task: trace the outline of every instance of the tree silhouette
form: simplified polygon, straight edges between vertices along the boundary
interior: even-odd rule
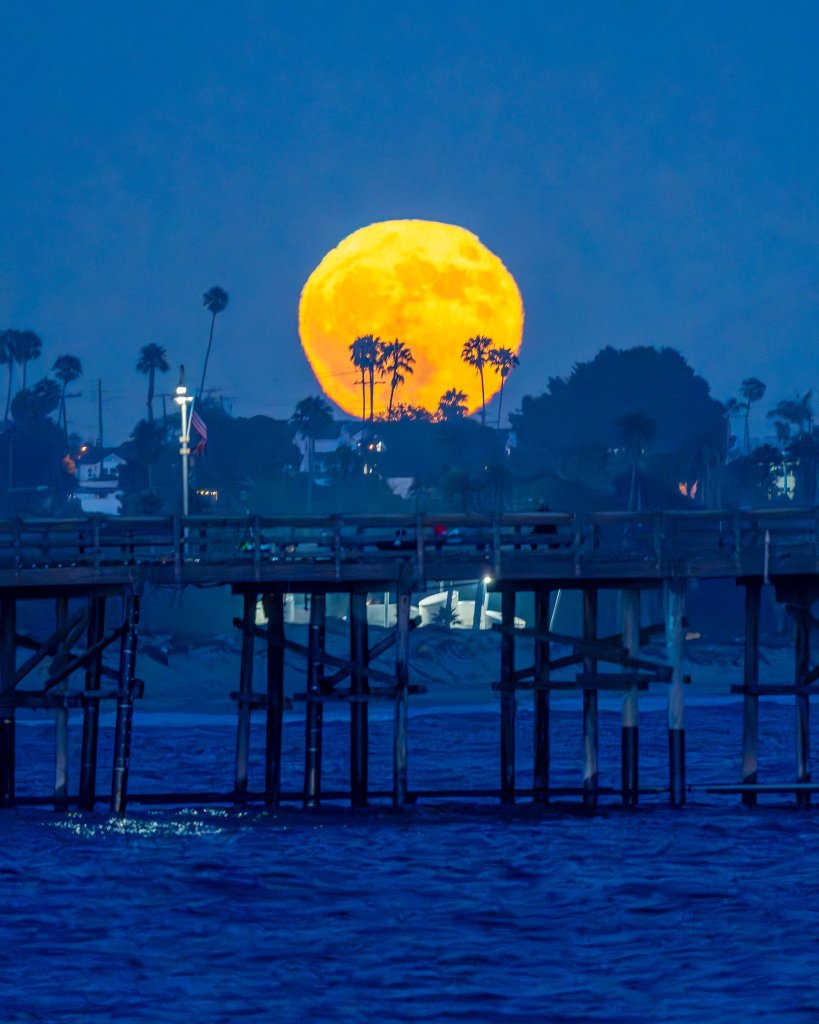
[[[373,416],[374,381],[376,371],[381,368],[383,345],[379,338],[369,335],[357,337],[349,347],[352,362],[361,372],[362,396],[362,420],[366,420],[366,398],[365,386],[369,379],[370,409],[369,419],[372,424]]]
[[[724,405],[711,397],[708,383],[691,369],[678,351],[643,346],[622,350],[605,347],[591,361],[576,363],[568,377],[552,377],[544,394],[523,397],[520,409],[508,415],[518,440],[509,460],[516,473],[549,474],[571,484],[563,501],[594,502],[598,508],[609,500],[616,485],[617,461],[610,458],[611,449],[624,446],[618,424],[623,417],[638,412],[656,422],[656,434],[641,467],[643,508],[649,495],[656,508],[666,504],[678,490],[679,481],[697,479],[690,473],[705,439],[724,457],[726,428]],[[717,495],[716,482],[711,494]],[[651,492],[645,488],[650,479]]]
[[[760,400],[764,396],[766,389],[766,385],[761,381],[754,377],[750,377],[743,380],[741,384],[741,393],[745,401],[744,436],[744,445],[746,453],[750,451],[749,417],[751,404]]]
[[[812,393],[809,391],[799,399],[788,399],[780,400],[774,408],[767,413],[767,417],[787,425],[787,437],[791,434],[790,427],[797,427],[797,433],[805,433],[810,431],[812,420],[812,412],[810,401]]]
[[[497,427],[500,428],[504,385],[507,378],[513,369],[519,365],[519,358],[507,347],[491,348],[488,353],[488,362],[493,366],[500,377],[501,383],[499,395],[498,416]]]
[[[796,478],[796,498],[803,503],[812,504],[816,501],[817,479],[817,439],[814,432],[811,402],[812,391],[808,391],[799,399],[783,399],[767,414],[774,422],[779,441],[786,449],[791,458]],[[783,474],[787,476],[786,468],[783,463]]]
[[[314,475],[315,451],[315,440],[333,421],[331,409],[324,399],[320,396],[305,398],[298,402],[289,422],[308,440],[308,487],[306,508],[309,513],[311,510]]]
[[[428,410],[421,406],[410,404],[400,403],[393,406],[392,410],[387,418],[392,421],[401,421],[432,422],[433,416]]]
[[[53,379],[46,377],[37,382],[30,388],[23,389],[16,394],[11,404],[11,413],[17,423],[46,419],[49,414],[60,407],[61,394],[59,385]]]
[[[157,371],[164,373],[168,371],[169,365],[166,357],[167,353],[163,347],[153,343],[149,343],[140,348],[140,355],[136,367],[138,371],[148,376],[148,391],[147,395],[148,421],[152,423],[154,419],[153,404],[155,389],[155,375]]]
[[[744,411],[747,407],[746,403],[742,403],[736,398],[732,396],[723,403],[726,429],[726,452],[730,455],[732,447],[732,439],[736,442],[736,436],[732,434],[731,429],[732,420],[737,416],[740,411]]]
[[[381,352],[381,366],[390,379],[390,392],[387,418],[392,419],[394,395],[397,387],[405,382],[406,374],[414,374],[412,365],[415,361],[408,346],[396,339],[393,343],[383,344]]]
[[[13,371],[17,346],[17,337],[20,332],[12,329],[7,329],[0,332],[0,364],[8,366],[8,376],[7,395],[4,422],[8,422],[12,393]]]
[[[29,361],[39,358],[42,351],[42,341],[36,333],[30,330],[22,330],[17,333],[15,356],[16,361],[22,365],[22,388],[26,390],[27,372],[27,366]]]
[[[229,299],[228,293],[218,286],[212,286],[203,296],[203,304],[212,314],[208,343],[199,392],[200,397],[204,397],[204,387],[206,374],[212,343],[216,316],[227,307]]]
[[[479,374],[481,386],[481,422],[484,427],[486,420],[485,411],[485,404],[484,367],[489,360],[489,354],[493,345],[492,339],[478,335],[464,343],[461,355],[463,361],[469,365],[474,367]]]
[[[79,378],[82,374],[82,367],[80,359],[73,355],[68,354],[58,357],[51,371],[62,385],[60,396],[60,416],[63,428],[66,447],[68,446],[68,434],[65,398],[68,384]]]
[[[632,469],[628,507],[628,511],[640,511],[642,506],[639,471],[646,445],[652,440],[656,432],[656,423],[651,417],[635,412],[621,417],[618,423],[621,438],[632,465]]]
[[[465,393],[459,390],[453,389],[449,389],[442,395],[438,406],[437,417],[440,421],[447,422],[451,422],[458,419],[462,419],[466,416],[467,408],[467,397]]]

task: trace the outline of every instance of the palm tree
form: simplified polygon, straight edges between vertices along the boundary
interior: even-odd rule
[[[641,511],[641,490],[639,476],[639,468],[646,446],[654,436],[656,429],[656,423],[652,418],[640,413],[632,413],[624,416],[620,419],[618,424],[622,440],[631,460],[632,468],[630,490],[628,504],[628,511]]]
[[[790,456],[796,479],[797,498],[813,504],[816,494],[816,438],[814,433],[811,403],[812,392],[808,391],[801,398],[781,400],[767,415],[775,421],[775,426],[780,443]],[[787,468],[783,453],[783,474],[787,479]]]
[[[7,329],[0,332],[0,365],[8,365],[8,381],[6,407],[4,418],[4,422],[8,422],[12,393],[13,371],[17,346],[17,338],[21,332],[11,329]]]
[[[499,347],[488,350],[488,362],[493,366],[500,377],[501,383],[499,397],[498,416],[497,427],[500,428],[503,393],[505,381],[513,369],[519,365],[519,358],[507,347]]]
[[[52,369],[55,376],[62,385],[60,399],[60,416],[62,420],[66,447],[68,443],[68,433],[65,398],[67,386],[82,375],[82,367],[80,358],[69,354],[58,357]]]
[[[362,397],[362,420],[366,419],[366,397],[365,386],[369,378],[370,406],[370,420],[372,424],[373,417],[374,379],[376,370],[380,369],[382,362],[383,345],[379,338],[371,335],[357,337],[349,347],[352,363],[361,371]]]
[[[466,416],[467,408],[467,397],[465,393],[459,390],[453,389],[449,389],[440,398],[437,412],[438,420],[446,422],[450,422],[456,419],[461,419]]]
[[[311,509],[314,474],[315,450],[315,440],[333,421],[331,409],[324,399],[320,396],[306,398],[298,402],[289,422],[308,440],[308,486],[306,506],[308,514]]]
[[[366,379],[365,370],[366,354],[365,345],[372,339],[372,335],[357,337],[352,344],[348,346],[352,363],[361,372],[360,381],[355,381],[361,384],[362,392],[362,423],[366,418]]]
[[[229,299],[228,293],[218,286],[212,286],[203,296],[203,304],[212,314],[208,343],[199,392],[199,398],[204,397],[204,384],[212,343],[216,316],[227,307]]]
[[[14,397],[11,404],[11,414],[18,423],[34,420],[43,420],[60,405],[60,387],[52,378],[46,377],[36,383],[30,388],[18,392]]]
[[[482,402],[481,409],[481,425],[486,426],[485,408],[484,367],[489,360],[489,354],[493,346],[492,339],[479,335],[469,339],[464,345],[461,355],[463,361],[476,369],[480,377]]]
[[[749,417],[751,403],[759,401],[763,397],[766,390],[766,385],[756,378],[750,377],[742,381],[741,386],[741,393],[745,399],[745,409],[744,442],[746,453],[750,451]]]
[[[164,373],[168,371],[169,367],[166,356],[166,351],[163,347],[153,343],[149,343],[143,346],[140,351],[140,356],[135,368],[140,372],[148,375],[148,392],[147,396],[148,416],[148,421],[152,423],[154,418],[153,409],[153,404],[155,388],[155,375],[157,371]]]
[[[732,448],[732,438],[735,444],[737,439],[732,433],[731,424],[733,419],[737,416],[738,412],[744,408],[744,404],[738,401],[735,397],[731,397],[727,401],[723,403],[723,412],[726,428],[726,453],[730,455]]]
[[[15,361],[22,365],[22,389],[26,390],[27,368],[28,362],[39,357],[42,351],[42,341],[36,333],[30,330],[22,330],[17,333],[15,357]]]
[[[412,365],[415,361],[408,346],[396,339],[395,342],[382,345],[382,357],[381,364],[383,369],[390,377],[390,393],[388,407],[388,419],[392,419],[394,395],[397,387],[405,382],[405,374],[413,374]]]

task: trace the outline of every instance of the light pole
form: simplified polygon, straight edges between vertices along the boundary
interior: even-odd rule
[[[187,389],[184,384],[184,367],[180,367],[180,382],[176,389],[174,401],[179,405],[181,417],[180,450],[182,461],[182,484],[183,516],[187,517],[189,513],[189,483],[190,427],[193,397],[187,394]]]

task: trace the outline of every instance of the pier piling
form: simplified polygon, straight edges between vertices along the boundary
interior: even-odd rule
[[[622,756],[622,803],[628,807],[634,806],[638,803],[639,789],[638,764],[638,693],[636,685],[632,684],[627,689],[623,699],[622,712],[621,746]],[[623,647],[630,656],[637,656],[640,644],[640,591],[635,588],[627,588],[622,591]]]
[[[14,689],[16,682],[16,597],[12,594],[4,594],[0,599],[0,805],[8,806],[14,803],[15,797],[15,718]]]
[[[284,626],[284,595],[280,590],[264,594],[263,607],[268,621],[267,630],[267,688],[265,770],[265,802],[274,806],[279,806],[281,787],[281,769],[283,714],[285,705],[284,678],[285,631]]]
[[[598,691],[593,688],[584,688],[582,693],[583,709],[583,802],[585,809],[593,810],[597,807],[599,778],[598,753]],[[598,600],[598,589],[594,587],[585,587],[582,592],[582,634],[584,643],[591,644],[595,641],[597,634]],[[590,656],[583,658],[583,671],[591,676],[597,672],[597,660]]]
[[[54,806],[56,810],[65,810],[68,805],[68,707],[63,703],[54,709],[55,727],[55,763],[54,786]],[[56,598],[55,616],[56,628],[55,633],[60,639],[55,661],[59,659],[67,661],[70,657],[70,650],[67,645],[68,599],[66,595],[62,594]],[[68,686],[67,680],[54,688],[55,694],[65,695]]]
[[[408,705],[409,659],[410,607],[411,596],[409,591],[399,586],[396,596],[397,608],[396,641],[396,691],[394,711],[393,750],[393,802],[395,806],[403,806],[408,800]]]
[[[536,635],[534,641],[534,800],[541,803],[547,803],[549,799],[550,767],[550,695],[549,691],[550,673],[549,663],[550,655],[550,644],[544,635],[548,632],[550,625],[550,589],[543,587],[535,589],[534,600],[535,622]]]
[[[806,691],[811,670],[810,655],[810,625],[811,619],[810,604],[806,595],[798,604],[789,608],[793,616],[795,628],[796,744],[796,784],[806,784],[811,782],[810,755],[810,735],[809,726],[810,708],[809,697]],[[801,807],[809,807],[811,802],[811,792],[806,789],[799,789],[797,793],[797,804]]]
[[[324,665],[323,660],[326,636],[326,596],[322,593],[312,593],[310,597],[310,612],[308,650],[305,738],[304,806],[309,807],[318,807],[320,803],[323,713],[322,699],[323,693]]]
[[[672,580],[665,583],[666,643],[667,657],[671,670],[671,677],[668,693],[669,782],[669,793],[671,805],[679,808],[685,801],[685,739],[683,690],[684,640],[683,616],[684,608],[684,583],[678,580]]]
[[[123,630],[122,634],[114,745],[114,757],[111,800],[111,812],[122,816],[126,808],[134,701],[138,622],[139,614],[139,595],[129,589],[123,593]]]
[[[366,806],[368,789],[368,703],[363,698],[368,692],[367,676],[360,670],[367,667],[368,655],[367,593],[362,591],[352,591],[349,598],[350,651],[352,667],[350,692],[353,699],[350,704],[350,760],[351,804],[356,807]]]
[[[759,696],[757,691],[759,683],[759,636],[762,580],[758,578],[745,579],[745,623],[743,685],[742,779],[742,785],[756,785],[758,781]],[[757,804],[757,793],[753,790],[742,791],[742,802],[749,807]]]
[[[502,630],[500,644],[501,669],[500,720],[501,799],[504,804],[515,803],[515,740],[516,698],[513,682],[515,663],[515,639],[514,635],[515,619],[516,595],[514,590],[504,589],[501,594]]]
[[[84,810],[93,810],[96,800],[96,783],[99,731],[99,699],[85,695],[83,699],[83,722],[79,792],[79,807]],[[89,650],[101,643],[105,632],[105,613],[106,597],[95,591],[89,594],[89,623],[87,633],[87,646]],[[102,652],[101,648],[86,667],[85,678],[85,689],[88,695],[101,690]]]
[[[255,639],[255,624],[257,600],[256,590],[243,591],[243,605],[239,688],[237,712],[237,729],[234,792],[236,801],[241,803],[248,791],[249,751]]]

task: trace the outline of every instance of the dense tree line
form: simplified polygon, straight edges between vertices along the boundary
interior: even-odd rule
[[[604,348],[593,359],[576,364],[568,376],[549,378],[543,392],[527,395],[510,415],[511,431],[500,431],[505,381],[519,364],[514,352],[479,334],[464,341],[460,357],[480,378],[481,404],[476,418],[467,417],[467,395],[455,386],[444,391],[434,412],[401,400],[402,388],[418,367],[410,347],[398,339],[386,342],[373,335],[361,335],[347,346],[361,386],[361,422],[338,421],[322,394],[301,399],[289,421],[234,417],[204,391],[217,318],[228,306],[228,293],[216,285],[202,296],[210,317],[202,375],[194,404],[199,416],[209,423],[207,449],[192,461],[192,508],[207,512],[216,493],[225,513],[368,510],[390,510],[407,507],[387,486],[394,478],[414,480],[413,500],[422,507],[478,512],[531,507],[542,501],[564,509],[704,507],[713,508],[791,501],[814,505],[819,497],[819,436],[814,425],[810,392],[776,402],[764,415],[776,437],[755,444],[750,421],[766,395],[765,383],[752,376],[742,380],[736,397],[722,403],[712,397],[707,384],[675,350],[645,346],[624,350]],[[49,373],[29,385],[30,366],[43,356],[44,341],[31,329],[0,330],[0,363],[6,366],[5,414],[0,435],[0,479],[6,511],[69,514],[77,460],[92,441],[71,434],[68,399],[84,371],[79,358],[66,352],[55,357]],[[133,368],[147,379],[145,413],[119,451],[126,463],[120,475],[127,513],[172,512],[180,495],[179,416],[175,403],[156,410],[158,377],[171,369],[166,348],[151,341],[140,348]],[[486,425],[486,372],[495,372],[500,380],[496,424]],[[375,415],[375,382],[389,385],[385,412]],[[293,442],[303,437],[307,473],[299,473],[300,452]]]

